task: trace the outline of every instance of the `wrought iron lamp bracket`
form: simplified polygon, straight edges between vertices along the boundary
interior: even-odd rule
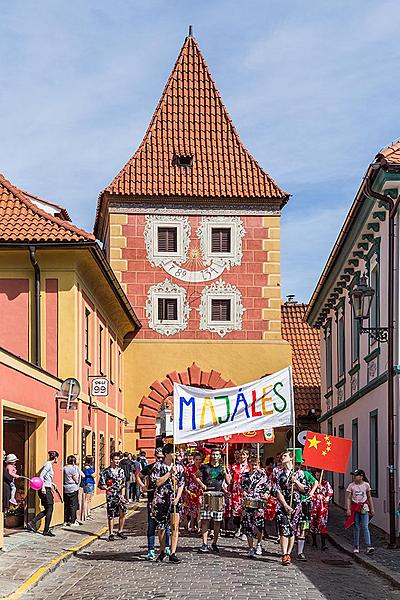
[[[388,341],[388,336],[389,328],[387,327],[369,328],[364,328],[361,324],[360,331],[361,334],[368,333],[370,337],[371,338],[376,341],[383,343],[387,343]]]

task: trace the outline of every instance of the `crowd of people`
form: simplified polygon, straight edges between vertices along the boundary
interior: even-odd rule
[[[96,485],[105,492],[109,535],[108,540],[125,539],[124,526],[128,505],[147,495],[147,560],[180,562],[177,552],[180,528],[184,528],[187,533],[202,536],[197,551],[203,554],[211,552],[218,553],[220,535],[237,537],[247,542],[249,558],[254,558],[263,554],[262,540],[268,538],[280,544],[283,566],[291,565],[293,549],[297,541],[297,560],[306,561],[305,544],[307,536],[314,547],[320,546],[322,551],[327,550],[328,517],[329,503],[333,494],[332,486],[319,469],[303,469],[301,451],[292,452],[288,450],[267,459],[263,467],[257,455],[246,449],[235,450],[231,463],[218,447],[174,451],[174,446],[169,442],[164,447],[155,449],[154,462],[148,463],[145,452],[138,454],[115,452],[111,454],[109,466],[96,473],[93,458],[86,455],[82,469],[78,467],[76,455],[68,455],[63,471],[63,496],[54,484],[54,467],[60,458],[56,451],[50,451],[46,462],[39,474],[43,484],[38,493],[43,509],[27,525],[28,530],[36,533],[40,520],[45,519],[43,535],[54,536],[51,526],[55,493],[63,498],[65,527],[75,527],[92,518],[91,505]],[[369,519],[375,514],[371,492],[364,470],[358,469],[352,473],[353,481],[346,490],[347,527],[354,525],[354,553],[359,552],[361,530],[368,553],[374,552],[369,529]],[[3,499],[8,505],[14,501],[18,459],[14,454],[4,455]],[[159,552],[156,554],[156,536],[158,532]],[[118,521],[115,532],[114,521]]]

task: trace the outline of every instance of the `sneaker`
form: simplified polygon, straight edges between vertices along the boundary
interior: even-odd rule
[[[358,547],[354,547],[353,549],[353,553],[356,554],[358,554],[360,552]]]
[[[33,533],[37,533],[36,527],[30,522],[28,522],[26,526],[26,530]]]
[[[71,525],[71,523],[67,522],[65,522],[63,526],[66,527],[70,527]]]
[[[115,541],[115,537],[114,534],[109,534],[108,539],[108,541],[113,542],[111,541]]]
[[[124,539],[124,540],[128,538],[128,536],[122,531],[118,531],[116,535],[116,537],[121,538],[119,539]]]
[[[371,546],[367,548],[366,553],[368,555],[373,554],[375,550],[375,548]]]
[[[321,545],[321,549],[322,551],[326,551],[328,550],[328,546],[327,545],[323,545],[322,547]]]
[[[55,535],[52,531],[48,530],[50,531],[45,531],[43,532],[43,536],[51,537],[55,537]]]
[[[247,541],[247,535],[243,533],[239,536],[239,539],[242,541]]]
[[[255,550],[254,548],[250,548],[248,551],[247,555],[249,558],[253,558],[255,555]]]
[[[170,547],[166,547],[165,552],[166,556],[170,556],[171,552]]]
[[[18,504],[16,500],[14,499],[10,499],[10,504],[13,504],[14,506],[18,506]]]
[[[209,548],[207,544],[202,544],[202,545],[198,550],[198,552],[203,553],[209,553]]]
[[[85,518],[88,520],[94,520],[94,517],[90,515],[89,515]]]
[[[260,543],[258,543],[256,547],[255,553],[257,556],[261,556],[263,552],[262,547]]]
[[[297,560],[305,562],[306,561],[307,561],[306,557],[304,553],[299,553],[297,556]]]
[[[160,552],[157,558],[156,557],[156,562],[161,562],[165,559],[166,555],[166,553],[164,552]]]
[[[289,566],[291,563],[291,558],[289,554],[286,554],[282,556],[282,565],[285,566]]]
[[[219,552],[220,552],[218,547],[216,543],[213,543],[212,546],[212,551],[215,553],[219,554]]]
[[[175,553],[171,554],[170,554],[169,558],[169,562],[178,563],[182,562],[180,561],[182,560],[178,558]]]
[[[240,538],[241,536],[241,530],[239,529],[234,533],[234,537],[236,538]]]
[[[79,527],[80,525],[81,524],[76,521],[73,523],[68,524],[72,527]]]
[[[150,561],[154,561],[156,559],[156,555],[155,550],[149,550],[145,559],[145,560]]]

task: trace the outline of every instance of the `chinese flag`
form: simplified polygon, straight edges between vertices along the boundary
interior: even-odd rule
[[[305,465],[325,470],[341,473],[345,473],[351,450],[352,440],[349,439],[308,431],[303,452],[303,462]]]

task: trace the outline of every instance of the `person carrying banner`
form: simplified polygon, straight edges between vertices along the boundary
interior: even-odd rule
[[[166,530],[170,525],[172,530],[171,539],[171,553],[168,561],[179,564],[180,560],[176,555],[179,532],[179,520],[182,507],[182,494],[185,484],[185,477],[183,465],[178,464],[174,465],[174,448],[173,444],[169,443],[163,447],[164,462],[158,461],[154,466],[150,476],[150,480],[155,487],[154,496],[152,507],[152,516],[155,520],[159,535],[160,551],[157,562],[162,562],[166,556]]]
[[[220,448],[213,448],[211,452],[210,461],[208,464],[202,464],[199,469],[200,477],[196,477],[196,481],[204,492],[202,508],[200,512],[202,539],[202,545],[198,551],[204,553],[209,553],[208,540],[208,533],[211,519],[213,519],[213,530],[214,536],[212,546],[212,550],[216,553],[220,552],[217,544],[222,520],[224,515],[224,499],[223,488],[224,484],[229,485],[231,480],[230,476],[222,462],[222,456]]]
[[[262,555],[262,548],[261,543],[264,526],[264,522],[265,500],[267,499],[270,488],[270,482],[265,472],[261,469],[259,459],[255,456],[251,456],[249,460],[250,470],[244,473],[241,480],[241,487],[243,492],[244,506],[242,520],[242,529],[247,538],[249,548],[248,555],[251,558]],[[256,549],[254,549],[253,542],[254,537],[257,541]]]
[[[303,470],[302,473],[305,479],[306,484],[306,488],[305,492],[301,494],[301,501],[302,507],[299,525],[299,531],[297,539],[297,547],[298,551],[297,555],[297,559],[301,561],[307,561],[304,551],[306,534],[310,526],[311,501],[318,485],[318,481],[309,471]],[[303,462],[302,455],[302,450],[299,448],[295,448],[295,461],[296,473],[298,473]]]
[[[322,474],[320,470],[314,470],[313,474],[318,482],[318,486],[312,498],[311,509],[310,531],[312,536],[312,543],[313,547],[317,547],[317,534],[320,534],[321,538],[321,550],[327,550],[326,539],[328,533],[328,529],[327,525],[328,521],[328,510],[329,502],[333,494],[333,490],[329,482],[321,476]]]
[[[281,458],[281,466],[275,467],[273,473],[273,478],[276,495],[278,500],[277,513],[277,520],[280,537],[280,541],[282,556],[282,565],[287,566],[291,564],[291,554],[295,539],[300,530],[299,526],[302,509],[301,498],[301,494],[306,492],[306,483],[303,471],[300,470],[295,473],[293,467],[292,454],[288,451],[282,453]]]

